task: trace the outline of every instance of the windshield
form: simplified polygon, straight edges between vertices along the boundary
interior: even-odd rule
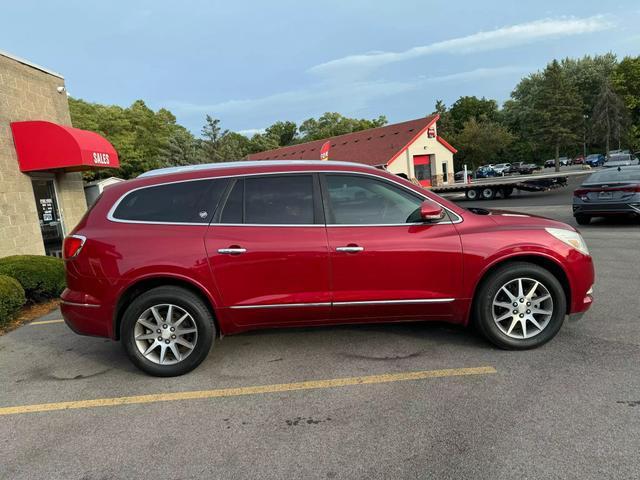
[[[598,172],[591,175],[582,185],[585,186],[595,184],[619,182],[640,182],[640,169],[636,168],[631,169],[622,169],[619,171],[615,169]]]

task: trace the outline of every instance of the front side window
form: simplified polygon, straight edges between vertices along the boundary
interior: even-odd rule
[[[326,175],[326,182],[330,212],[329,223],[354,225],[395,224],[411,223],[423,200],[402,189],[384,181],[362,176],[350,175]]]
[[[237,180],[228,197],[221,215],[220,223],[270,224],[275,225],[303,225],[314,224],[313,175],[283,175],[279,176],[249,177]]]
[[[207,180],[187,181],[147,187],[132,191],[121,200],[112,214],[113,219],[131,221],[179,223],[198,223],[207,224],[211,220],[218,202],[227,184],[227,179],[213,180]]]

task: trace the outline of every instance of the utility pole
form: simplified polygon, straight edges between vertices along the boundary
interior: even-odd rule
[[[583,159],[587,160],[586,159],[587,155],[586,142],[587,120],[589,117],[587,114],[583,114]]]

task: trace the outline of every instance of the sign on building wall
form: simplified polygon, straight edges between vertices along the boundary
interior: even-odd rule
[[[329,155],[330,143],[331,142],[327,141],[322,146],[320,150],[320,160],[329,160]]]

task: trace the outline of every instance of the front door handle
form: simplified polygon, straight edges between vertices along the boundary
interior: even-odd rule
[[[346,246],[336,247],[336,251],[338,252],[342,252],[353,253],[364,251],[364,247],[355,245],[350,245]]]
[[[221,254],[238,255],[246,252],[247,251],[245,248],[233,246],[233,247],[226,248],[222,248],[218,249],[218,253]]]

